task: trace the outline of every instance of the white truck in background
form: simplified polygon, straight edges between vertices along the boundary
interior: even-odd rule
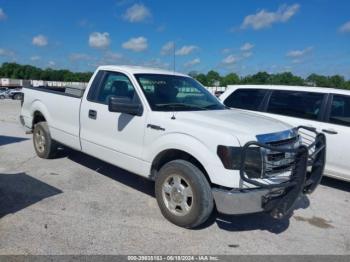
[[[183,74],[147,68],[124,66],[102,66],[97,69],[84,92],[76,91],[71,88],[54,89],[46,88],[25,88],[20,119],[27,132],[33,132],[34,147],[38,156],[44,158],[53,158],[59,144],[78,150],[137,174],[155,180],[155,194],[162,213],[168,220],[182,227],[193,228],[205,222],[211,214],[214,207],[221,213],[230,214],[242,214],[260,212],[268,212],[275,218],[282,218],[290,213],[294,204],[301,194],[312,192],[320,182],[324,167],[326,145],[324,135],[304,127],[293,127],[278,120],[239,110],[227,108],[195,80]],[[300,131],[312,134],[314,140],[312,144],[305,146],[300,135]]]
[[[295,126],[301,125],[315,128],[316,131],[324,133],[328,142],[325,168],[324,175],[350,182],[350,160],[348,152],[350,145],[350,91],[339,89],[319,87],[291,86],[265,85],[234,85],[229,87],[225,93],[220,96],[220,100],[227,106],[231,108],[237,108],[251,111],[264,116],[272,117],[281,121],[289,123]],[[305,143],[309,139],[304,136]]]

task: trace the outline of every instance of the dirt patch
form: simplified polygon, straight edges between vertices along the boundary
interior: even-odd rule
[[[329,223],[332,221],[328,221],[320,217],[316,217],[314,216],[311,218],[307,218],[300,216],[294,216],[294,218],[298,221],[306,222],[316,227],[325,229],[330,228],[334,228],[334,226]]]

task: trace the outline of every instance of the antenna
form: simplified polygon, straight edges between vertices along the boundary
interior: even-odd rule
[[[173,47],[173,71],[175,74],[176,66],[176,45],[174,40],[173,44],[174,42]]]

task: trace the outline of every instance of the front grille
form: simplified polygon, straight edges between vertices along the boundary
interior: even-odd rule
[[[274,151],[267,149],[262,149],[263,151],[264,160],[265,176],[268,177],[275,176],[282,173],[291,172],[294,166],[295,162],[295,153],[289,153]],[[290,149],[295,148],[295,144],[299,141],[299,136],[294,136],[294,137],[286,139],[275,141],[270,142],[266,142],[267,145],[272,146],[278,148]]]
[[[296,136],[291,138],[275,141],[268,142],[265,144],[272,146],[274,146],[278,147],[287,145],[288,146],[292,144],[295,145],[293,144],[297,141],[298,137],[299,136]]]
[[[281,160],[285,158],[285,153],[281,153],[283,152],[279,153],[271,153],[267,155],[267,159],[269,162],[273,161],[277,161]]]

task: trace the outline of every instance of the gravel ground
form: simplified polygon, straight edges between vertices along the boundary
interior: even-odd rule
[[[263,214],[236,216],[225,216],[214,214],[208,223],[196,230],[188,230],[175,226],[162,217],[154,197],[153,183],[147,180],[78,152],[72,151],[63,151],[58,159],[50,160],[40,159],[35,155],[30,134],[26,136],[17,121],[20,106],[18,101],[2,100],[0,104],[0,254],[163,254],[335,254],[350,254],[350,210],[349,206],[350,192],[350,183],[324,178],[321,186],[310,196],[301,198],[292,217],[278,222]]]

